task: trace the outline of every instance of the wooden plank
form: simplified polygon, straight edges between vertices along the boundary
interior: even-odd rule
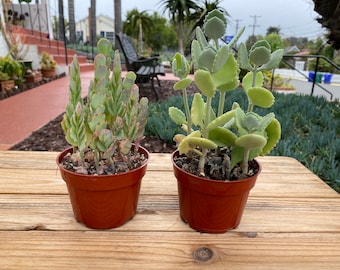
[[[125,232],[106,231],[72,232],[58,232],[32,231],[30,232],[0,232],[0,269],[7,269],[72,269],[174,269],[178,268],[193,269],[243,269],[247,270],[260,269],[309,269],[338,269],[340,252],[340,237],[339,233],[318,235],[310,234],[259,234],[255,237],[234,232],[223,235],[213,235],[201,234],[194,232],[185,234],[181,233]],[[202,258],[208,258],[207,261],[198,261],[193,254],[212,255]],[[200,248],[204,248],[205,252],[198,252]]]
[[[316,176],[310,173],[290,174],[280,174],[264,171],[259,177],[255,186],[251,193],[253,196],[282,197],[314,197],[318,198],[322,197],[335,198],[339,197],[339,194],[329,187]],[[19,168],[14,169],[0,168],[0,193],[19,193],[50,194],[66,194],[67,191],[65,182],[61,178],[59,171],[55,168],[47,170],[45,169]],[[148,170],[142,181],[141,194],[162,194],[177,195],[177,182],[173,173],[172,169],[167,171]]]
[[[283,198],[266,198],[250,197],[243,216],[242,221],[239,227],[236,231],[245,232],[288,232],[292,233],[297,232],[334,232],[339,231],[340,217],[340,199],[334,199],[298,198],[294,200]],[[6,194],[0,195],[0,230],[31,230],[35,228],[64,231],[71,230],[89,230],[84,226],[77,223],[74,218],[68,196],[66,195],[44,195],[22,194],[18,195]],[[131,231],[192,231],[189,227],[180,220],[178,206],[178,196],[151,196],[141,195],[139,201],[138,208],[138,212],[134,219],[123,226],[114,230]]]

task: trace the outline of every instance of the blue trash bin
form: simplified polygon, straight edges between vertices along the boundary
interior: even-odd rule
[[[326,84],[330,84],[331,83],[332,75],[334,74],[324,74],[324,83]]]
[[[314,81],[315,73],[316,72],[309,72],[308,81],[309,82],[313,82]]]

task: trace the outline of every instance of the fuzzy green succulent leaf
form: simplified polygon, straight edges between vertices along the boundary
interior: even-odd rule
[[[114,137],[111,131],[107,129],[101,129],[97,134],[97,139],[96,145],[99,150],[100,151],[105,152],[111,146],[114,141]]]
[[[176,107],[172,107],[174,106],[170,107],[169,108],[168,112],[170,117],[174,123],[178,124],[179,125],[186,124],[187,122],[186,116],[185,115],[181,110]]]
[[[119,147],[118,145],[119,151],[119,152],[125,155],[129,153],[131,149],[132,145],[132,142],[126,139],[119,141]]]
[[[208,138],[218,145],[219,147],[230,146],[234,146],[236,141],[237,137],[233,132],[228,129],[220,127],[216,127],[216,128],[210,131],[209,134]]]
[[[213,73],[218,71],[224,66],[230,55],[229,54],[229,47],[227,46],[221,46],[220,48],[215,55],[213,64],[212,69],[212,71]]]
[[[198,67],[203,69],[208,70],[212,72],[216,53],[215,49],[210,46],[208,46],[202,51],[198,59]]]
[[[257,72],[256,75],[255,85],[253,85],[253,72],[249,72],[243,77],[242,81],[242,85],[243,89],[247,92],[251,87],[262,87],[264,80],[264,78],[262,72]]]
[[[266,70],[270,70],[276,68],[280,63],[282,59],[284,51],[283,49],[278,49],[271,54],[269,62],[258,68],[259,71]]]
[[[261,148],[265,146],[267,142],[266,138],[263,137],[263,136],[256,134],[246,134],[236,139],[235,144],[246,149],[257,148]]]
[[[200,49],[201,49],[201,51],[206,47],[209,45],[208,41],[207,41],[205,36],[201,28],[200,27],[196,27],[195,32],[196,36],[196,40],[198,44]]]
[[[227,24],[225,16],[218,10],[216,9],[208,13],[205,19],[203,27],[204,31],[204,32],[208,38],[210,38],[214,40],[216,40],[224,36]]]
[[[231,53],[230,53],[228,58],[223,67],[218,71],[212,75],[213,80],[215,85],[218,90],[224,92],[234,90],[239,84],[239,68],[237,62]]]
[[[135,83],[135,81],[137,77],[135,73],[131,71],[127,72],[124,79],[123,80],[123,89],[131,89],[131,88]]]
[[[180,53],[176,53],[172,61],[172,71],[175,76],[180,78],[181,79],[186,78],[190,71],[190,66],[188,62],[185,57],[181,54]]]
[[[238,61],[241,68],[251,71],[253,70],[253,68],[250,63],[249,60],[248,55],[248,51],[244,43],[241,43],[238,49]]]
[[[267,134],[267,143],[263,148],[261,154],[262,155],[266,155],[270,153],[271,151],[276,145],[280,139],[281,137],[281,126],[279,121],[275,118],[272,119],[272,120],[265,130]]]
[[[243,118],[242,126],[250,133],[252,133],[259,129],[258,128],[260,124],[259,118],[256,114],[251,112],[246,114],[244,120]]]
[[[197,86],[202,93],[206,96],[209,97],[213,97],[215,93],[215,86],[211,75],[210,72],[200,69],[201,70],[197,70],[194,75],[194,81]]]
[[[223,126],[233,118],[235,114],[235,111],[233,110],[229,111],[228,111],[218,117],[212,121],[207,125],[207,130],[211,131],[217,127],[219,127]]]
[[[212,18],[216,17],[223,21],[223,22],[225,26],[226,29],[227,24],[227,20],[224,13],[222,12],[218,9],[215,9],[209,12],[208,13],[205,18],[205,22],[206,21]]]
[[[271,55],[271,50],[265,47],[256,47],[256,48],[249,52],[249,60],[257,66],[260,66],[265,64],[269,62]]]
[[[112,50],[112,45],[110,41],[106,39],[100,39],[97,44],[98,51],[99,53],[104,55],[106,56],[110,55],[110,54]]]
[[[91,104],[90,104],[93,109],[97,108],[103,104],[104,104],[104,102],[106,98],[107,97],[100,93],[94,93],[91,97]]]
[[[233,38],[229,43],[229,45],[228,43],[229,48],[233,48],[237,42],[244,32],[245,31],[245,27],[242,27],[241,29]]]
[[[258,130],[265,130],[268,126],[273,120],[275,118],[275,114],[272,112],[270,113],[269,113],[263,117],[261,118],[258,128]]]
[[[263,47],[269,49],[270,51],[271,47],[269,43],[267,42],[269,41],[264,40],[259,40],[255,42],[251,47],[250,51],[252,51],[257,48],[259,47]]]
[[[204,112],[205,105],[204,101],[201,95],[202,94],[196,93],[194,96],[192,103],[191,112],[191,116],[193,124],[198,126],[202,127],[204,126],[205,110]]]
[[[183,78],[185,79],[181,79],[181,80],[176,82],[173,87],[173,89],[177,91],[177,90],[181,90],[185,89],[191,84],[192,80],[189,78]]]
[[[253,87],[248,89],[247,94],[250,99],[254,105],[264,108],[269,108],[273,105],[275,101],[275,97],[274,96],[270,91],[265,88],[261,87]]]
[[[187,154],[191,151],[195,151],[197,147],[201,148],[202,149],[215,149],[219,146],[212,141],[208,139],[196,136],[191,136],[188,135],[181,141],[178,147],[180,154]]]
[[[198,64],[198,60],[200,55],[202,51],[202,47],[201,49],[199,42],[197,40],[193,40],[191,46],[192,61],[193,61],[195,67],[196,67],[200,66]]]

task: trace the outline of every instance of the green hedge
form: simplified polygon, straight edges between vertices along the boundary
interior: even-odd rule
[[[282,138],[278,145],[271,153],[271,155],[289,156],[295,158],[321,178],[336,191],[340,192],[340,105],[339,101],[329,102],[321,97],[316,97],[301,95],[287,94],[289,95],[275,93],[276,102],[272,108],[282,126]],[[166,141],[171,142],[174,135],[183,131],[172,122],[168,115],[168,108],[171,106],[176,106],[183,109],[181,96],[173,96],[166,101],[158,103],[151,103],[149,107],[149,116],[146,128],[146,135],[155,135]],[[236,90],[227,94],[226,108],[230,108],[233,101],[238,101],[242,107],[247,105],[243,91]],[[217,108],[217,98],[213,103],[213,107]],[[265,113],[265,110],[261,109],[258,113]]]

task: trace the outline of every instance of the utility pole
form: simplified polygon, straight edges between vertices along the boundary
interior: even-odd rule
[[[257,25],[257,18],[259,18],[262,16],[253,15],[255,16],[249,16],[251,17],[255,20],[254,21],[252,25],[248,25],[253,28],[252,35],[252,44],[254,44],[256,40],[255,33],[255,28],[260,26],[261,25]]]
[[[236,24],[235,35],[238,33],[239,29],[239,22],[243,20],[239,19],[236,19],[235,22],[236,20]]]

